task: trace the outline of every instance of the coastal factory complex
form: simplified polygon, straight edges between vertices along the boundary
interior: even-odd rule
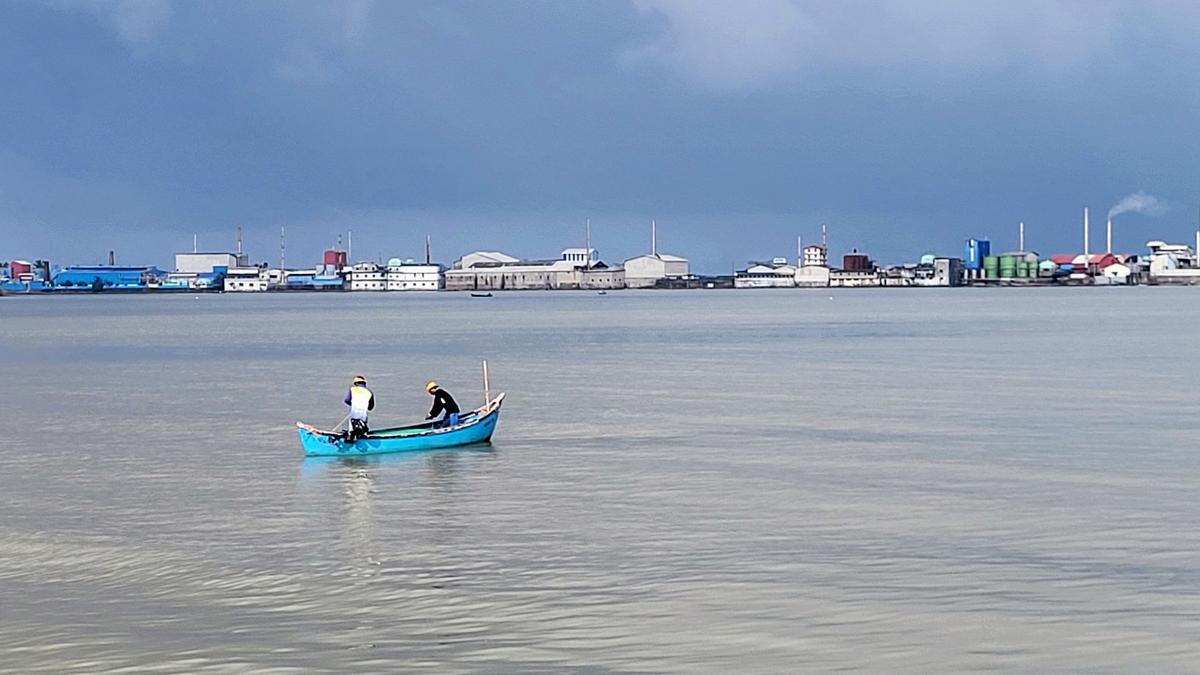
[[[430,240],[426,238],[424,260],[400,259],[352,262],[349,245],[344,250],[339,244],[325,251],[319,264],[300,270],[284,266],[282,230],[279,265],[252,264],[243,249],[239,227],[233,252],[200,250],[194,237],[192,251],[176,253],[173,271],[151,266],[117,265],[111,250],[106,264],[56,267],[45,260],[0,262],[0,290],[6,293],[151,292],[192,292],[349,291],[353,292],[442,291],[591,290],[697,288],[739,288],[923,287],[1065,285],[1200,284],[1200,230],[1196,231],[1194,245],[1155,240],[1147,242],[1144,254],[1117,253],[1112,247],[1112,219],[1107,222],[1105,251],[1091,252],[1088,216],[1085,208],[1082,252],[1044,256],[1025,247],[1025,225],[1018,225],[1017,249],[994,255],[989,239],[967,239],[961,257],[926,254],[914,263],[880,267],[865,253],[854,249],[842,256],[838,267],[830,260],[826,226],[822,225],[819,243],[802,246],[798,240],[795,262],[783,257],[753,263],[729,275],[707,276],[693,274],[687,258],[658,252],[656,226],[652,221],[650,252],[613,264],[605,263],[590,243],[590,226],[584,247],[567,247],[553,259],[521,259],[496,250],[466,253],[448,267],[431,261]]]

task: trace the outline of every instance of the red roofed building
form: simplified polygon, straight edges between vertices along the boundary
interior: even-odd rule
[[[1110,253],[1097,253],[1099,254],[1082,255],[1061,254],[1051,256],[1051,261],[1060,266],[1071,265],[1074,272],[1083,272],[1095,274],[1102,272],[1106,268],[1121,261],[1116,256]]]

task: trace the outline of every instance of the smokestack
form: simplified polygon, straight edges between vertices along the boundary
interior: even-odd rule
[[[585,220],[585,268],[590,270],[591,264],[591,256],[590,233],[590,217]]]
[[[115,266],[115,250],[109,250],[108,255],[108,266]]]
[[[797,253],[798,255],[796,268],[803,266],[803,251],[802,240],[800,236],[797,236]]]
[[[194,233],[193,238],[193,253],[197,253],[198,251],[198,235]]]
[[[285,230],[284,226],[281,226],[280,231],[280,267],[281,273],[285,268]]]
[[[821,227],[821,244],[822,248],[828,251],[827,242],[827,229],[826,224],[823,223]]]
[[[1025,230],[1023,221],[1019,223],[1019,245],[1018,250],[1024,253],[1025,249]]]
[[[239,225],[236,230],[236,251],[239,256],[239,258],[243,251],[242,242],[242,229]]]
[[[348,263],[353,264],[352,249],[352,230],[348,230],[347,235],[347,259]]]
[[[431,264],[431,239],[430,235],[427,235],[425,245],[425,262],[427,265]]]
[[[652,247],[651,256],[657,256],[656,237],[656,221],[652,218]]]
[[[1088,207],[1084,207],[1083,234],[1083,253],[1085,256],[1089,255],[1089,226]]]
[[[1106,252],[1110,254],[1113,252],[1113,239],[1112,220],[1110,217],[1107,221],[1107,243]]]

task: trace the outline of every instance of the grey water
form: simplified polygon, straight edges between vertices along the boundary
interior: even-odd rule
[[[93,296],[0,299],[0,670],[12,672],[508,672],[671,673],[888,672],[1196,672],[1200,667],[1200,397],[1197,392],[1200,290],[1185,288],[1098,288],[557,293],[431,294]],[[492,446],[351,460],[303,460],[293,424],[334,425],[344,414],[343,395],[352,375],[364,374],[378,396],[373,425],[421,419],[429,402],[422,385],[434,378],[468,406],[483,400],[479,361],[489,359],[492,389],[509,394]]]

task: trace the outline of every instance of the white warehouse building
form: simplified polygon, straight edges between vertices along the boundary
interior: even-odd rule
[[[348,291],[382,291],[387,290],[386,272],[381,266],[371,262],[360,262],[344,271],[344,289]]]
[[[657,238],[656,221],[652,220],[651,225],[651,252],[625,260],[623,265],[626,288],[654,288],[660,280],[667,279],[688,277],[690,273],[690,266],[687,259],[677,256],[666,254],[657,254]]]
[[[624,260],[625,278],[626,286],[630,288],[651,288],[657,285],[660,279],[688,277],[690,273],[690,268],[688,260],[681,257],[665,254],[647,254]]]
[[[397,258],[393,258],[388,261],[386,272],[386,291],[436,291],[445,288],[444,268],[437,264],[423,264],[402,261]]]
[[[238,268],[231,268],[226,272],[223,282],[223,291],[228,292],[266,292],[271,285],[271,272],[266,269],[255,267],[240,267]]]
[[[188,253],[176,253],[175,258],[175,272],[186,274],[212,274],[216,268],[223,267],[229,269],[249,267],[248,256],[244,253],[208,252],[192,252]]]

